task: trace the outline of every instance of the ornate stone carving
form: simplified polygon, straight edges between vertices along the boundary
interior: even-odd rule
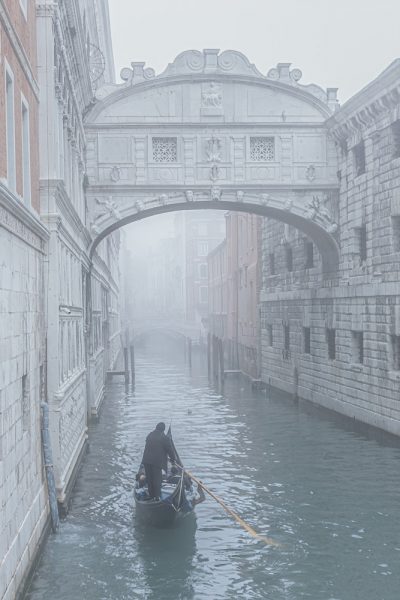
[[[220,201],[221,199],[221,189],[217,186],[213,186],[211,189],[211,200],[214,201]]]
[[[209,176],[211,181],[215,182],[218,180],[219,176],[219,167],[215,164],[211,167],[210,171],[210,175]]]
[[[214,82],[210,82],[207,86],[202,92],[202,96],[201,103],[203,108],[222,108],[222,87],[218,84]]]
[[[221,143],[221,139],[214,136],[206,140],[206,154],[208,162],[221,162],[221,154],[222,150]]]
[[[309,165],[306,170],[306,178],[311,182],[315,180],[316,176],[316,170],[314,165]]]
[[[260,195],[261,203],[263,206],[267,206],[269,203],[271,199],[271,197],[269,194],[265,193],[264,193]]]
[[[194,200],[194,194],[192,190],[187,190],[185,193],[186,201],[189,202],[193,202]]]
[[[243,202],[244,200],[244,192],[242,190],[238,190],[236,193],[236,197],[238,202]]]
[[[115,166],[111,169],[110,176],[111,181],[115,182],[115,183],[119,181],[121,177],[121,173],[119,167]]]
[[[118,209],[118,204],[112,199],[112,195],[108,199],[102,200],[95,198],[96,203],[102,207],[102,211],[98,212],[93,224],[96,226],[99,220],[101,220],[105,216],[112,217],[116,220],[121,220],[121,215]]]
[[[165,205],[167,203],[168,199],[168,195],[164,193],[165,194],[161,194],[158,199],[161,205]]]
[[[285,201],[284,206],[284,210],[287,212],[291,212],[293,207],[293,199],[289,198]]]
[[[321,220],[325,224],[326,229],[329,233],[333,233],[337,231],[337,225],[334,220],[330,212],[323,202],[319,196],[313,195],[311,199],[308,202],[307,207],[306,217],[313,221]]]

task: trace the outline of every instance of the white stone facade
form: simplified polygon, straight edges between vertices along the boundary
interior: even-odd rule
[[[400,275],[399,270],[400,162],[400,106],[398,93],[400,81],[400,61],[395,61],[383,74],[348,102],[325,124],[337,145],[340,194],[326,199],[333,211],[338,225],[338,241],[340,249],[340,263],[337,273],[325,279],[321,276],[320,259],[316,250],[310,250],[310,240],[282,224],[268,222],[264,234],[262,313],[263,379],[279,388],[395,434],[400,435],[400,411],[399,396],[400,374]],[[292,266],[288,259],[291,252]]]
[[[40,101],[40,170],[41,216],[50,231],[47,305],[48,393],[50,409],[50,422],[58,497],[61,504],[66,503],[87,438],[87,421],[89,416],[97,411],[103,397],[105,373],[115,361],[118,342],[118,314],[118,304],[115,299],[118,292],[119,275],[118,266],[118,236],[105,241],[104,248],[90,257],[91,236],[86,224],[86,136],[83,123],[84,113],[91,104],[96,86],[106,83],[113,74],[111,42],[109,35],[107,3],[100,0],[87,0],[83,2],[58,0],[58,2],[41,2],[37,9]],[[100,333],[97,338],[93,328],[97,331],[97,309],[101,315]],[[100,301],[92,312],[89,306],[91,296]]]
[[[0,597],[9,600],[13,599],[30,563],[36,552],[37,546],[48,516],[47,496],[41,455],[40,434],[40,406],[43,396],[43,381],[45,370],[43,283],[44,256],[48,235],[35,214],[20,201],[4,184],[0,182],[0,515]]]

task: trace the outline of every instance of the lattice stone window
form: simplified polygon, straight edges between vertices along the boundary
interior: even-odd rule
[[[274,137],[250,137],[250,157],[251,161],[260,162],[270,162],[275,160],[275,141]]]
[[[171,137],[153,137],[152,141],[153,161],[157,163],[170,163],[177,162],[177,138]]]

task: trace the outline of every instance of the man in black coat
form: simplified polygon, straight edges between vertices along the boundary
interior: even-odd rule
[[[170,438],[164,434],[166,424],[159,422],[156,427],[147,437],[142,461],[145,471],[148,487],[149,496],[156,499],[160,498],[162,481],[162,469],[167,470],[167,465],[168,455],[174,462],[176,459],[174,449]]]

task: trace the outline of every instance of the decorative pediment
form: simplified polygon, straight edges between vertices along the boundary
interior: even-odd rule
[[[108,85],[101,88],[96,92],[97,99],[102,100],[111,93],[119,89],[129,87],[151,80],[160,81],[183,76],[209,76],[216,79],[220,76],[229,75],[239,77],[251,77],[261,81],[287,85],[296,88],[313,96],[334,110],[338,107],[336,88],[329,88],[325,90],[314,84],[303,85],[299,83],[303,75],[299,68],[290,69],[291,63],[280,63],[275,67],[270,69],[266,75],[262,74],[254,64],[250,62],[246,56],[240,52],[232,50],[226,50],[221,53],[219,49],[204,49],[203,51],[193,50],[187,50],[178,55],[173,62],[169,64],[163,72],[157,75],[153,69],[145,66],[145,62],[132,62],[130,67],[121,69],[121,77],[124,83],[112,86]],[[217,101],[217,94],[213,101]]]

